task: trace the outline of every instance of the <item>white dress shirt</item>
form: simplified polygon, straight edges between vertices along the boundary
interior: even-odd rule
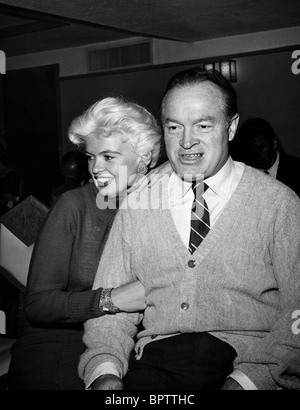
[[[277,150],[277,156],[275,161],[273,165],[267,170],[270,176],[271,176],[275,179],[276,179],[278,170],[279,162],[280,158],[280,154]]]
[[[212,227],[234,192],[242,176],[244,169],[244,164],[236,162],[229,158],[224,166],[212,177],[205,179],[205,182],[209,187],[203,195],[209,209],[210,217],[210,226]],[[175,225],[184,243],[188,248],[190,233],[191,208],[194,200],[194,195],[191,189],[191,183],[185,182],[176,174],[172,173],[169,184],[170,209]]]

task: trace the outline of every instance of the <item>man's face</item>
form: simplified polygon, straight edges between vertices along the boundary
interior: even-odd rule
[[[224,101],[223,94],[217,86],[209,81],[198,84],[176,87],[169,92],[165,98],[162,109],[162,119],[166,149],[169,160],[175,172],[184,179],[189,181],[198,176],[198,178],[208,178],[218,172],[228,159],[228,141],[233,139],[238,123],[238,115],[229,124],[225,114]]]
[[[251,128],[249,128],[249,138],[245,144],[245,160],[246,164],[254,167],[260,169],[268,170],[274,163],[276,159],[277,155],[276,146],[276,141],[271,141],[262,133],[257,132],[255,129],[252,137],[251,134]]]

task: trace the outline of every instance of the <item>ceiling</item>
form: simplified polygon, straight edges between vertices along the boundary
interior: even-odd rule
[[[136,36],[151,37],[186,42],[195,42],[214,38],[300,26],[300,0],[138,0],[70,0],[66,1],[56,0],[8,0],[0,2],[0,49],[4,51],[8,57],[30,53],[56,49],[66,48],[127,38]]]

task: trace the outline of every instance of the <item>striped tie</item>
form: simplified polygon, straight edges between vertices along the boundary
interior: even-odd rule
[[[206,202],[203,197],[204,193],[208,187],[205,183],[201,182],[193,182],[192,187],[194,194],[195,199],[192,206],[191,215],[191,226],[189,246],[189,250],[191,254],[195,251],[210,230],[210,220],[208,207]]]

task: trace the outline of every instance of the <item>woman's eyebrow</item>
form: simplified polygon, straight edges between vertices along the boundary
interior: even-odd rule
[[[105,151],[100,151],[99,150],[98,155],[102,154],[106,155],[104,154],[114,154],[123,155],[120,152],[112,150],[103,150]],[[95,155],[87,151],[85,151],[85,153],[91,155]]]

